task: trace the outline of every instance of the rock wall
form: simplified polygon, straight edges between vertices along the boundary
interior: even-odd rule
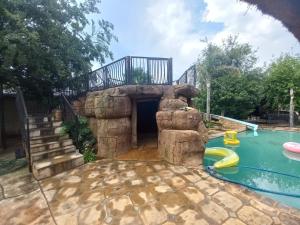
[[[161,158],[171,163],[180,164],[192,155],[196,154],[200,155],[204,150],[204,146],[208,139],[207,130],[203,122],[199,111],[187,106],[191,102],[191,98],[197,96],[197,89],[191,86],[185,85],[172,86],[167,92],[165,92],[160,103],[159,110],[156,114],[157,123],[159,131],[158,149]]]
[[[188,107],[188,104],[197,93],[197,89],[189,85],[178,85],[174,86],[166,85],[129,85],[88,93],[86,97],[85,102],[80,104],[85,106],[81,110],[89,119],[89,124],[93,133],[97,139],[98,151],[97,155],[100,157],[113,158],[119,154],[131,148],[132,142],[132,110],[135,103],[132,99],[151,98],[160,98],[159,110],[156,115],[159,134],[158,146],[161,157],[169,162],[178,164],[182,162],[187,155],[194,153],[201,153],[204,149],[204,145],[207,141],[207,131],[197,110]],[[80,108],[78,101],[75,105]]]

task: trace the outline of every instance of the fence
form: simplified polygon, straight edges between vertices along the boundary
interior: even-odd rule
[[[88,74],[88,87],[89,91],[100,90],[104,89],[123,85],[136,84],[154,85],[159,84],[172,84],[172,59],[170,58],[144,57],[132,56],[127,56],[111,63],[96,70]]]
[[[196,86],[197,77],[196,64],[189,67],[177,81],[173,81],[173,71],[172,58],[149,57],[131,56],[126,56],[89,73],[83,76],[74,77],[66,86],[68,87],[63,90],[56,90],[54,95],[59,95],[63,92],[66,97],[74,96],[78,96],[87,92],[88,91],[96,91],[119,86],[126,85],[142,84],[143,85],[160,85],[187,84]]]
[[[175,81],[175,84],[187,84],[191,85],[196,86],[197,75],[196,66],[197,65],[193,65],[187,69],[178,80]]]

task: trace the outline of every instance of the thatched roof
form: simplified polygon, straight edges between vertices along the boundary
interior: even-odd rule
[[[293,33],[296,38],[300,41],[300,0],[241,0],[251,4],[256,5],[258,9],[259,9],[265,14],[266,14],[270,15],[279,20],[287,27],[289,31]]]

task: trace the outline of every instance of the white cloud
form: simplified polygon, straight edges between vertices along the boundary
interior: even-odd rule
[[[201,50],[204,48],[205,44],[200,41],[201,36],[200,32],[195,32],[195,23],[192,10],[188,8],[185,0],[158,0],[154,2],[151,0],[151,5],[148,7],[146,16],[147,26],[150,27],[149,33],[154,41],[155,48],[165,56],[172,56],[174,60],[174,73],[176,78],[195,61]]]
[[[246,3],[234,0],[204,0],[207,5],[206,10],[203,16],[203,20],[209,22],[222,22],[224,25],[224,29],[216,34],[213,39],[214,42],[219,43],[228,36],[238,34],[240,42],[247,42],[257,49],[257,55],[259,58],[259,64],[261,65],[265,62],[269,62],[272,58],[280,56],[281,53],[289,52],[293,54],[300,52],[300,45],[294,36],[277,20],[269,16],[263,14],[253,6],[250,6]]]

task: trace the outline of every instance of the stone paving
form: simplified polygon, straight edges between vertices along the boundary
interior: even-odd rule
[[[237,225],[247,224],[260,225],[283,224],[300,224],[300,211],[295,209],[284,206],[270,199],[238,186],[223,182],[209,176],[199,167],[195,168],[171,165],[164,162],[109,161],[102,160],[62,173],[54,177],[37,182],[28,178],[17,181],[16,178],[10,179],[0,179],[0,224],[6,225],[15,224],[56,224],[60,225],[111,224],[132,224],[136,225],[157,224],[169,225],[176,224],[197,224],[201,225],[214,224]],[[14,196],[12,189],[16,183],[18,187]]]

